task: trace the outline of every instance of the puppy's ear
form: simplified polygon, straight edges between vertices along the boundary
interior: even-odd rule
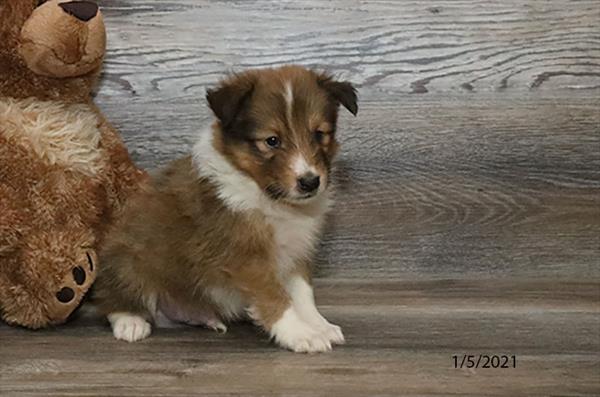
[[[350,82],[344,81],[337,81],[333,79],[333,77],[324,74],[319,76],[318,81],[319,85],[328,92],[328,93],[337,103],[342,105],[356,117],[358,110],[357,100],[358,101],[356,90]]]
[[[228,128],[246,104],[252,95],[255,83],[253,76],[247,75],[235,75],[221,82],[219,86],[214,89],[207,90],[206,98],[211,109],[219,120],[224,128]]]

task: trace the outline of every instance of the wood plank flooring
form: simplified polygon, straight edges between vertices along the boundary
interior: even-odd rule
[[[357,84],[361,101],[357,119],[343,113],[340,123],[341,154],[337,166],[337,202],[317,258],[316,300],[326,316],[343,327],[348,343],[325,355],[299,355],[279,350],[249,324],[233,325],[225,336],[194,328],[158,330],[146,341],[131,345],[113,340],[108,326],[86,304],[70,324],[38,333],[0,325],[0,396],[187,396],[198,395],[223,396],[600,396],[600,2],[594,1],[316,1],[103,0],[102,4],[109,35],[109,49],[97,102],[121,131],[138,165],[150,169],[188,152],[198,132],[211,121],[203,92],[229,70],[293,63],[326,69]],[[516,369],[454,369],[452,355],[506,354],[516,356]]]

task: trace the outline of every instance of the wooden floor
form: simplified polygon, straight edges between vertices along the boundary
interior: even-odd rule
[[[0,396],[138,396],[441,396],[600,396],[600,3],[596,1],[353,1],[288,1],[102,0],[109,36],[109,53],[97,101],[120,129],[137,162],[144,167],[156,167],[188,151],[200,128],[210,120],[203,94],[225,71],[293,62],[327,69],[358,84],[361,100],[358,118],[343,114],[339,127],[343,148],[338,164],[338,201],[318,257],[317,301],[326,316],[343,327],[348,343],[325,355],[299,355],[279,350],[249,324],[234,325],[225,336],[199,329],[159,330],[150,339],[133,345],[113,340],[109,329],[87,304],[72,323],[56,329],[33,332],[0,325]],[[516,357],[516,368],[455,369],[452,355],[507,354]]]

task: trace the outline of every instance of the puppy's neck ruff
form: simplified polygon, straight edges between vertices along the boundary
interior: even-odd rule
[[[324,215],[332,204],[330,191],[326,190],[309,202],[296,207],[285,203],[275,201],[267,196],[255,181],[231,164],[229,160],[214,147],[213,129],[208,128],[201,132],[200,138],[193,148],[193,160],[199,175],[206,178],[216,185],[218,197],[223,201],[228,208],[235,212],[253,210],[259,210],[266,215],[274,215],[278,212],[303,213],[309,216],[318,218]]]

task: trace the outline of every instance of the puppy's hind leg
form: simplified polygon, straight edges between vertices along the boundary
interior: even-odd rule
[[[150,335],[151,331],[151,326],[148,320],[152,318],[152,314],[156,309],[156,298],[150,297],[144,300],[139,293],[134,293],[119,286],[109,285],[105,279],[100,278],[97,284],[97,288],[94,292],[94,296],[100,313],[106,316],[111,325],[114,337],[117,339],[132,342],[144,339]]]
[[[111,325],[114,337],[117,339],[129,342],[139,341],[148,337],[151,332],[151,325],[144,317],[128,312],[112,312],[106,316]]]

